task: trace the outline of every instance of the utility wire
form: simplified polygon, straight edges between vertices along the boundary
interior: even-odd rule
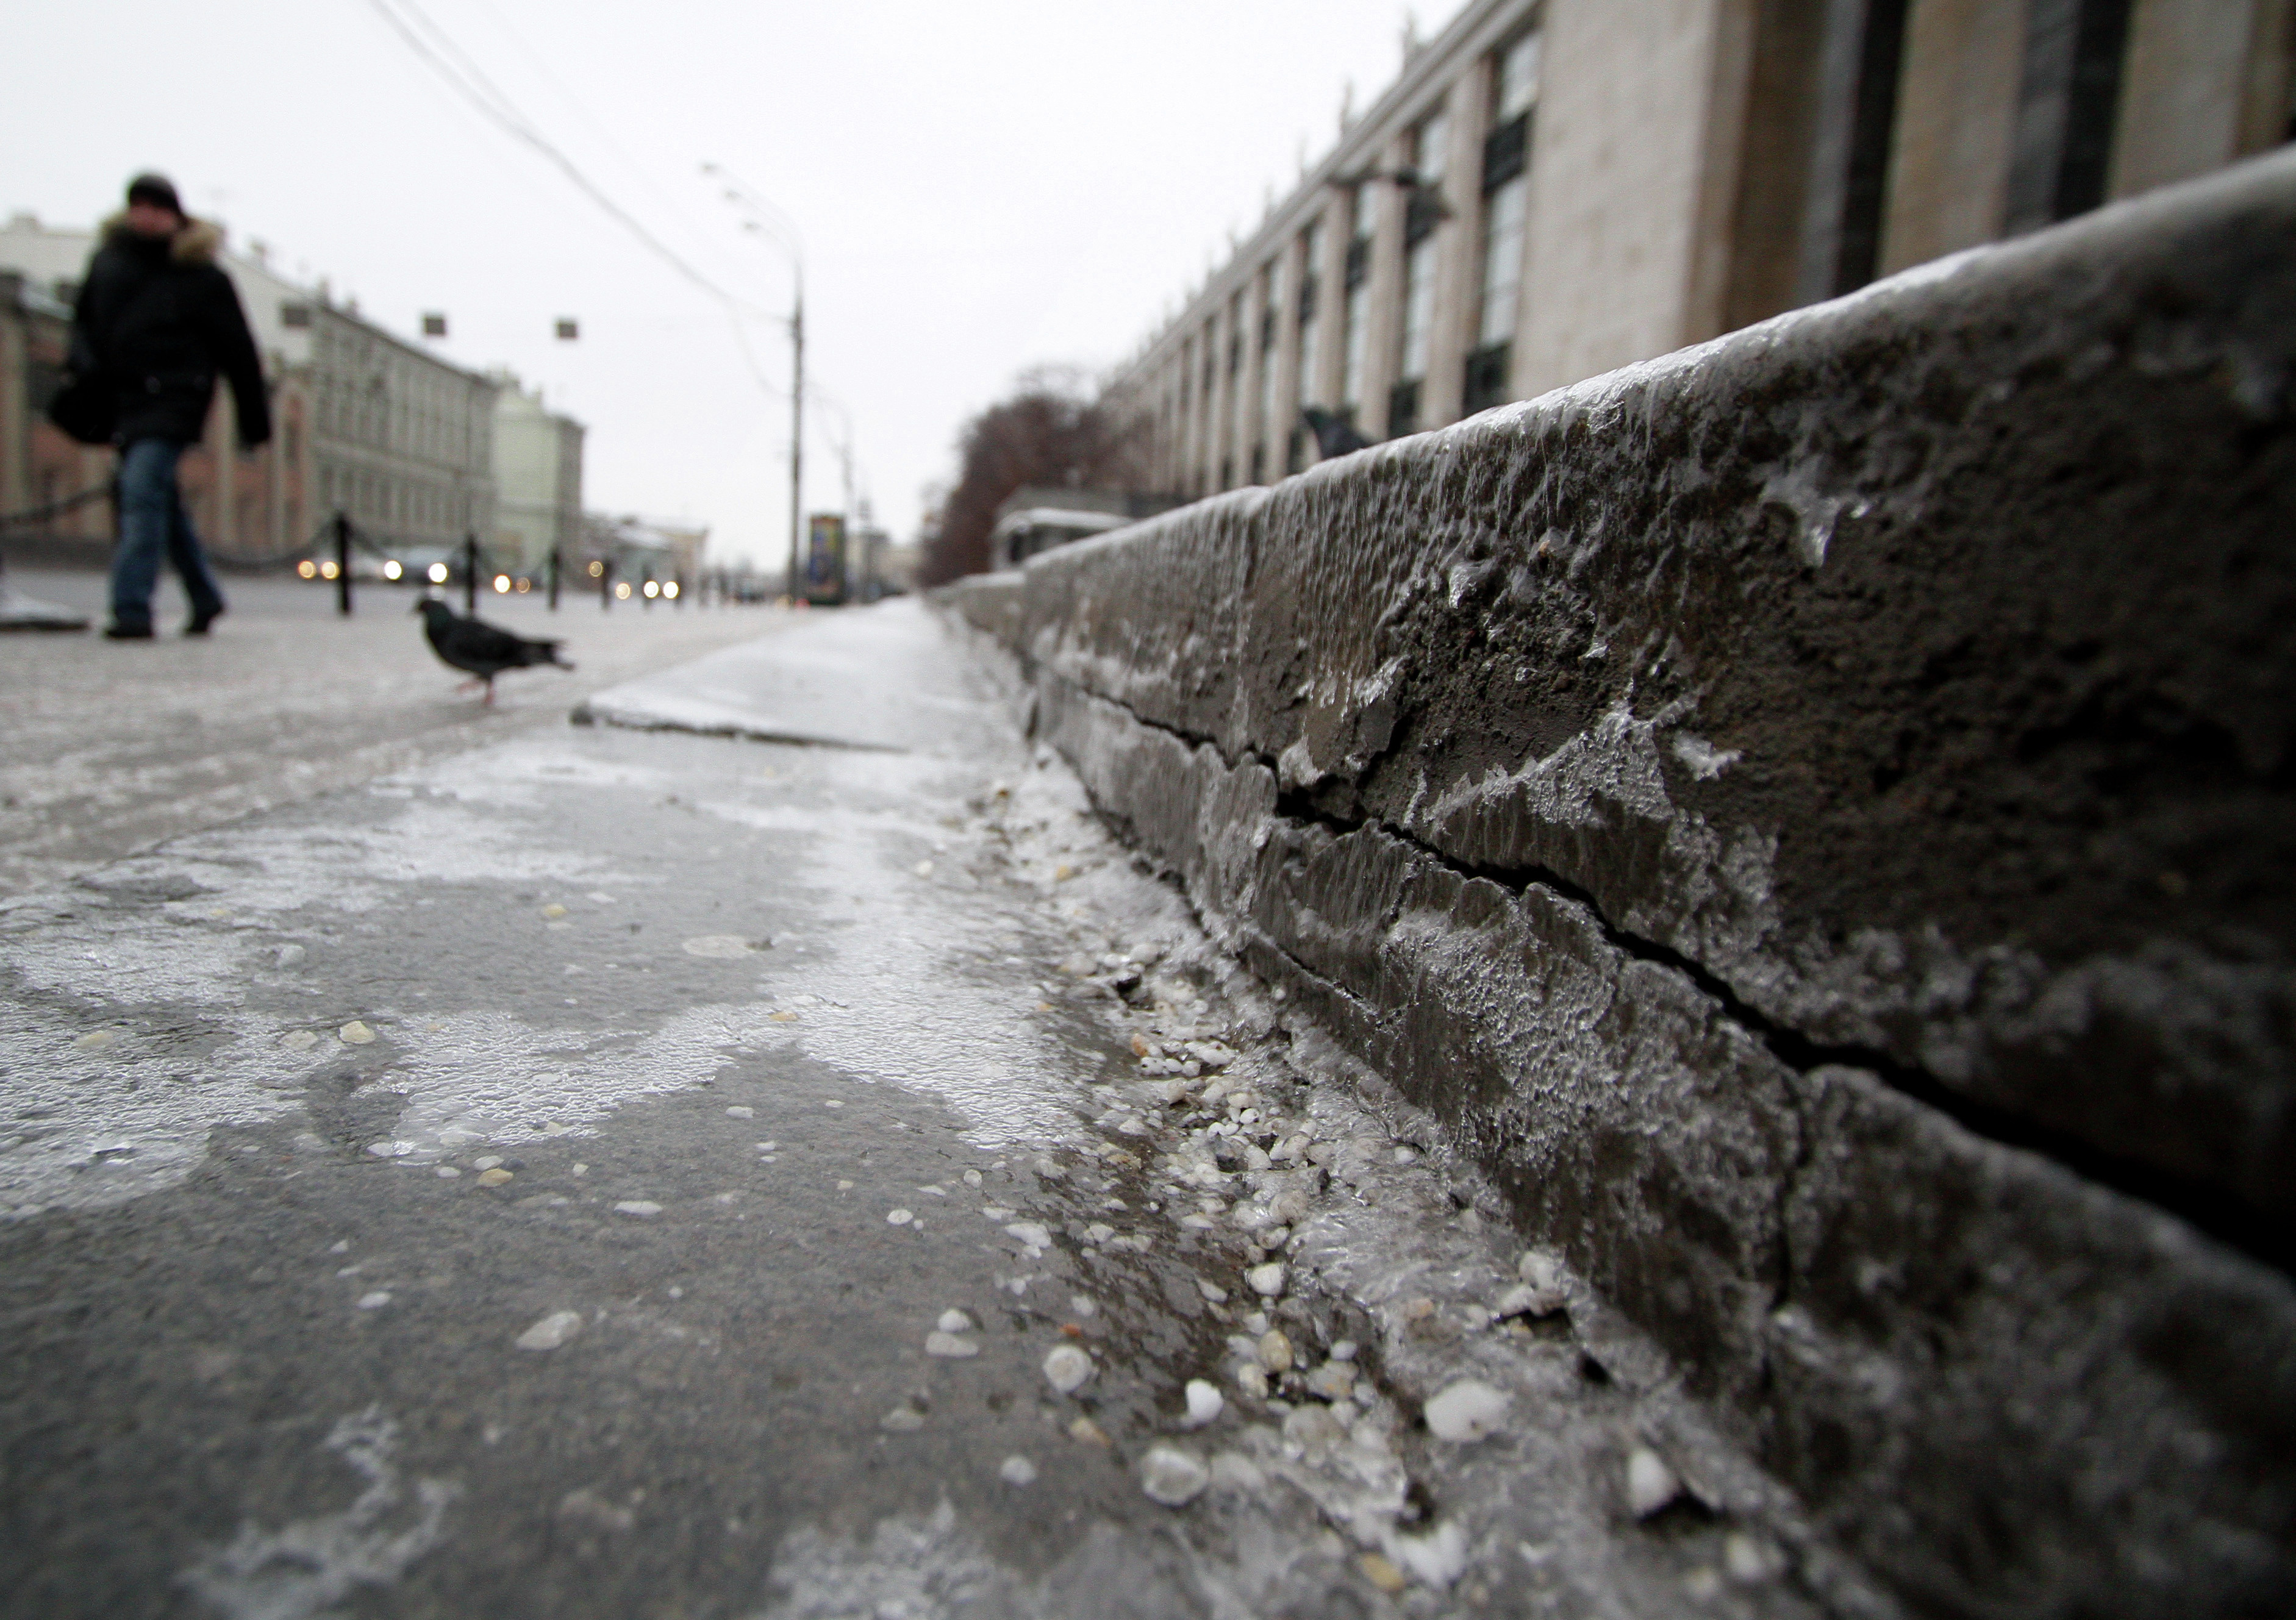
[[[775,390],[758,364],[740,317],[745,311],[767,320],[783,321],[783,317],[754,307],[720,287],[664,242],[591,179],[533,124],[460,48],[411,0],[369,0],[372,6],[408,46],[451,87],[498,128],[537,151],[594,203],[677,273],[724,307],[733,323],[739,348],[754,380],[769,393]]]
[[[646,183],[645,166],[636,159],[605,124],[594,116],[581,99],[492,0],[478,0],[479,5],[516,52],[608,152],[618,158],[630,175],[643,183]],[[689,240],[707,241],[708,234],[669,193],[662,192],[654,199],[689,233]]]

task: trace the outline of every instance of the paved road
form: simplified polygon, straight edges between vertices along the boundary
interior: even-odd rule
[[[554,724],[586,692],[786,625],[791,616],[771,610],[598,609],[594,600],[570,598],[554,616],[538,595],[489,598],[481,613],[531,636],[564,636],[577,671],[544,670],[504,677],[490,712],[432,657],[409,610],[414,593],[396,587],[360,586],[352,619],[336,617],[332,586],[265,579],[226,581],[233,608],[203,642],[166,636],[149,643],[111,643],[94,634],[0,634],[0,895],[23,892],[173,835],[415,765],[537,724]],[[13,569],[9,577],[23,592],[102,618],[103,578],[93,573]],[[169,626],[173,581],[162,579],[160,623]]]
[[[914,605],[833,616],[597,695],[593,725],[528,732],[385,779],[248,817],[0,905],[0,1615],[53,1616],[1156,1616],[1893,1613],[1683,1397],[1669,1370],[1570,1277],[1521,1262],[1489,1199],[1407,1108],[1351,1078],[1200,933],[1179,898],[1108,839],[1065,771],[1020,737],[990,682]]]

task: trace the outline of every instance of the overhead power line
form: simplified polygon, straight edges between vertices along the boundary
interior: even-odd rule
[[[731,317],[743,359],[760,387],[772,390],[755,356],[740,317],[745,313],[780,323],[785,317],[755,307],[722,288],[663,241],[593,180],[535,125],[463,49],[412,0],[368,0],[373,7],[412,51],[489,122],[543,156],[589,200],[676,272],[719,303]]]

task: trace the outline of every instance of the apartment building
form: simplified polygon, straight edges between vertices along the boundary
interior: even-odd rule
[[[509,372],[494,373],[498,387],[493,424],[496,516],[491,545],[498,565],[518,574],[540,577],[554,549],[570,564],[583,544],[583,450],[586,430],[579,421],[549,409],[539,389],[528,393]]]
[[[2291,138],[2292,0],[1469,0],[1437,38],[1410,53],[1398,79],[1110,382],[1108,396],[1148,441],[1148,483],[1196,496],[1298,471],[1316,454],[1301,411],[1316,406],[1374,440],[1431,428],[1854,290],[1877,276],[2215,168]]]
[[[232,560],[269,560],[301,549],[335,510],[346,511],[363,529],[402,545],[452,544],[495,528],[493,454],[495,380],[453,365],[361,315],[355,301],[337,304],[324,287],[304,288],[274,272],[261,250],[226,252],[222,262],[239,291],[272,391],[275,438],[253,454],[238,449],[228,390],[219,389],[204,440],[186,453],[180,477],[195,524],[217,556]],[[20,213],[0,227],[0,267],[53,300],[70,305],[95,242],[93,231],[45,225]],[[59,435],[44,422],[28,426],[27,440]],[[31,386],[28,377],[0,380],[12,390]]]

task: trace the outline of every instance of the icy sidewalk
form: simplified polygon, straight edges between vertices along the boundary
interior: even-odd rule
[[[0,1434],[9,1461],[0,1585],[27,1614],[118,1614],[188,1592],[208,1613],[301,1617],[358,1599],[371,1613],[1084,1615],[1889,1613],[1676,1391],[1668,1370],[1548,1260],[1521,1256],[1427,1126],[1338,1068],[1201,936],[1179,899],[1104,834],[1066,771],[1021,741],[980,673],[910,607],[839,616],[599,696],[618,723],[531,734],[374,785],[187,839],[0,912],[0,1058],[12,1117],[0,1185],[17,1218],[0,1233]]]

